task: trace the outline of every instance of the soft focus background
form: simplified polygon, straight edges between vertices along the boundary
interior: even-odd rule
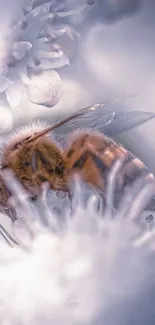
[[[71,23],[81,35],[81,40],[77,47],[70,41],[69,45],[74,47],[75,57],[70,65],[58,70],[63,82],[64,95],[55,107],[49,107],[33,104],[24,96],[20,105],[10,108],[4,100],[4,93],[0,97],[0,125],[1,137],[4,126],[10,131],[16,127],[28,122],[33,119],[38,118],[51,122],[61,116],[77,110],[87,105],[130,94],[135,94],[135,97],[110,106],[116,111],[119,105],[122,110],[130,109],[155,112],[155,45],[154,34],[155,22],[154,18],[155,6],[155,0],[99,0],[94,3],[89,0],[90,8],[83,13],[80,17],[74,16],[67,17],[63,22]],[[126,325],[130,324],[139,325],[154,324],[154,274],[153,270],[154,258],[150,258],[150,250],[137,251],[128,246],[128,229],[131,235],[135,235],[135,225],[126,225],[120,229],[107,226],[108,234],[102,242],[98,242],[98,234],[100,234],[100,221],[96,221],[95,233],[93,242],[88,220],[84,218],[91,212],[81,211],[82,221],[77,226],[79,233],[74,242],[74,230],[70,228],[66,235],[66,242],[64,246],[64,239],[58,238],[58,248],[62,247],[62,269],[66,270],[69,264],[69,271],[72,277],[72,265],[77,261],[76,257],[83,258],[83,247],[85,248],[84,254],[95,262],[90,277],[84,276],[81,282],[77,282],[77,290],[79,297],[83,297],[83,285],[86,284],[84,305],[81,303],[83,313],[87,321],[87,311],[94,310],[98,322],[107,325]],[[6,298],[3,316],[5,321],[0,323],[6,325],[5,316],[9,314],[7,307],[7,302],[14,316],[13,321],[6,324],[22,324],[26,325],[32,323],[30,311],[36,315],[38,309],[38,291],[42,297],[42,283],[48,286],[50,278],[58,279],[58,288],[62,289],[61,267],[57,259],[58,255],[54,244],[43,239],[43,243],[37,244],[32,256],[32,260],[27,259],[20,263],[11,264],[11,268],[2,261],[9,258],[9,254],[2,253],[1,267],[2,271],[0,279],[2,299]],[[155,172],[155,153],[154,146],[155,120],[123,134],[116,138],[138,156]],[[0,48],[0,61],[4,62],[10,50],[10,40],[16,35],[13,35],[12,23],[20,21],[22,16],[21,6],[32,3],[28,0],[0,0],[0,23],[1,27]],[[69,8],[74,9],[87,3],[83,0],[65,0],[65,5]],[[96,315],[95,299],[105,302],[105,308],[102,315]],[[74,257],[71,266],[67,259],[68,249],[73,246],[70,258]],[[49,271],[49,264],[54,260],[52,277]],[[11,229],[10,220],[5,219],[5,225],[7,229]],[[78,313],[66,325],[76,323]],[[44,324],[44,320],[36,319],[33,324]],[[34,5],[43,4],[44,0],[35,0]],[[17,293],[16,298],[12,305],[12,292]],[[13,93],[14,100],[20,93],[16,89]],[[46,296],[49,290],[44,290],[45,298],[49,299],[51,292]],[[56,311],[56,315],[63,315],[61,308]],[[62,324],[62,319],[58,318],[57,324]],[[40,266],[40,274],[38,270],[38,258]],[[92,290],[89,297],[87,289]],[[81,237],[84,242],[81,248]],[[49,259],[49,253],[54,259]],[[9,285],[13,288],[11,294]],[[34,291],[30,292],[34,284]],[[22,295],[27,298],[21,300]],[[23,305],[26,300],[28,306]],[[86,237],[86,245],[83,232]],[[25,269],[29,271],[27,276]],[[52,1],[53,6],[56,1]],[[53,312],[52,317],[56,316]]]

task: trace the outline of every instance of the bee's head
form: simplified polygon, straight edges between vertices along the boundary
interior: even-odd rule
[[[28,141],[36,134],[44,130],[47,126],[45,123],[34,123],[26,125],[25,127],[15,131],[13,135],[2,145],[1,162],[1,166],[2,170],[7,168],[12,170],[17,177],[22,183],[27,188],[31,187],[40,188],[43,182],[48,182],[51,189],[61,189],[65,190],[67,189],[63,176],[64,178],[65,165],[63,157],[62,150],[58,144],[54,140],[50,140],[47,134],[37,138],[35,138],[31,141]]]
[[[20,181],[28,183],[30,185],[36,172],[34,172],[33,167],[35,147],[43,142],[42,141],[46,142],[46,139],[49,143],[49,140],[47,136],[35,140],[30,143],[26,141],[39,132],[45,129],[48,125],[44,122],[41,122],[37,120],[37,121],[30,123],[25,126],[15,130],[1,145],[1,154],[0,161],[2,170],[7,169],[7,168],[12,170]]]

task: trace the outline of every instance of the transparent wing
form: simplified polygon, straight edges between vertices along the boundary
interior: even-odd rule
[[[124,131],[128,130],[149,120],[155,117],[155,113],[137,111],[123,112],[118,111],[118,112],[113,111],[108,109],[108,104],[120,101],[120,99],[116,98],[103,103],[97,104],[92,105],[81,109],[77,112],[63,118],[52,124],[46,128],[39,132],[22,141],[24,143],[29,143],[51,132],[55,133],[55,137],[63,146],[65,143],[64,139],[66,134],[79,129],[90,128],[93,130],[98,130],[108,135],[117,134]]]
[[[104,125],[103,127],[103,131],[106,135],[111,136],[116,135],[123,132],[127,131],[148,121],[154,118],[155,118],[155,114],[151,112],[133,111],[127,111],[125,112],[119,112],[115,113],[114,119],[110,125]]]
[[[61,125],[54,131],[55,137],[58,141],[62,142],[64,138],[68,133],[76,130],[77,129],[89,128],[99,130],[101,130],[102,127],[107,126],[112,123],[116,113],[112,111],[107,113],[103,111],[104,104],[95,104],[97,105],[80,110],[81,113],[82,111],[82,115],[77,116],[71,120],[68,121]],[[101,131],[104,132],[104,130]]]
[[[71,132],[77,129],[90,128],[93,130],[98,130],[102,132],[108,136],[116,135],[122,132],[127,131],[152,119],[155,118],[155,114],[151,112],[133,111],[128,111],[124,112],[120,111],[119,112],[109,111],[109,109],[104,107],[106,104],[98,104],[94,106],[94,110],[86,108],[84,115],[78,116],[73,119],[66,122],[58,127],[54,133],[56,139],[62,143],[63,143],[63,139],[67,133]]]

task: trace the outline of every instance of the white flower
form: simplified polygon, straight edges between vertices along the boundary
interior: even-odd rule
[[[25,86],[21,77],[23,71],[28,74],[30,73],[33,77],[41,71],[61,68],[70,64],[70,60],[60,45],[57,44],[57,40],[65,34],[72,39],[79,39],[79,35],[68,26],[61,25],[56,27],[53,20],[55,13],[51,11],[53,1],[50,1],[34,8],[34,3],[31,1],[23,1],[23,17],[20,17],[20,21],[16,22],[11,28],[8,34],[8,52],[6,53],[5,62],[0,68],[0,94],[4,93],[7,101],[12,108],[19,105],[23,97]],[[60,97],[57,93],[62,93],[56,90],[57,95],[55,97],[52,101],[52,106],[57,102]],[[29,98],[33,98],[32,91],[30,89],[30,84],[28,87],[27,93],[29,93]],[[47,94],[47,100],[44,95],[43,103],[49,105],[49,98]],[[57,80],[60,79],[57,72]],[[38,101],[42,103],[42,99]],[[61,10],[61,5],[58,10]],[[54,74],[53,70],[51,74]]]
[[[48,107],[52,107],[53,106],[58,102],[61,97],[63,93],[62,88],[62,81],[59,75],[56,71],[52,70],[48,71],[43,71],[29,79],[25,80],[26,84],[27,82],[26,88],[26,92],[29,100],[34,103],[36,104],[43,105]]]
[[[12,112],[10,110],[9,106],[3,103],[0,103],[0,134],[3,134],[5,132],[10,132],[12,130],[13,124],[13,119]]]
[[[136,321],[131,324],[141,324],[140,320],[143,316],[148,317],[148,321],[142,324],[149,324],[150,315],[145,315],[151,304],[146,304],[146,300],[151,301],[155,283],[153,270],[154,256],[154,227],[151,231],[147,229],[147,224],[142,225],[138,209],[134,219],[130,210],[135,201],[140,209],[150,192],[150,187],[146,180],[148,191],[144,193],[137,183],[137,195],[135,196],[135,187],[131,188],[131,192],[125,195],[126,199],[122,197],[124,201],[117,212],[112,216],[108,208],[105,214],[98,212],[97,196],[90,193],[85,209],[83,205],[83,190],[76,184],[74,190],[75,207],[71,218],[69,212],[70,203],[65,211],[62,205],[62,217],[60,221],[52,211],[51,197],[47,199],[46,194],[38,206],[31,206],[30,202],[26,200],[25,192],[10,174],[6,174],[7,186],[9,183],[9,191],[12,188],[17,207],[21,208],[23,218],[17,220],[14,225],[12,234],[20,245],[12,248],[0,242],[0,297],[1,305],[0,312],[1,325],[7,324],[11,325],[18,324],[24,325],[53,324],[59,325],[94,324],[100,319],[102,324],[129,324],[131,316]],[[4,228],[0,227],[0,234],[11,242]],[[154,300],[151,306],[153,320]],[[57,205],[61,207],[61,198]],[[137,305],[143,306],[137,310]],[[127,312],[132,310],[132,314]]]

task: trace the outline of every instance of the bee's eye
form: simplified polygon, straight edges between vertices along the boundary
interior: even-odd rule
[[[63,172],[63,167],[62,166],[58,166],[55,168],[55,172],[57,175],[61,175]]]
[[[30,165],[30,162],[24,162],[24,166],[27,167],[31,166]]]
[[[54,171],[52,167],[50,167],[49,169],[48,167],[48,172],[51,173],[55,172]]]

